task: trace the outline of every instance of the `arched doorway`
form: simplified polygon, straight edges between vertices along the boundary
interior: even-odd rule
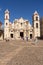
[[[10,38],[13,38],[13,34],[9,35],[12,37]]]
[[[24,37],[24,33],[22,32],[20,32],[20,37],[23,38]]]
[[[30,39],[32,39],[32,34],[30,34]]]

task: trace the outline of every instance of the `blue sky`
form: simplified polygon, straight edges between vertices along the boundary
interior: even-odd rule
[[[0,22],[1,20],[3,24],[4,22],[4,12],[7,8],[10,12],[10,20],[12,23],[14,19],[17,18],[24,17],[22,18],[27,19],[31,22],[29,23],[32,23],[32,16],[35,10],[37,10],[41,18],[43,15],[43,0],[0,0]]]

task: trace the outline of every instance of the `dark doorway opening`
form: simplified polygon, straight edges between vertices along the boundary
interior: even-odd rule
[[[11,38],[13,38],[13,34],[11,34]]]
[[[25,37],[24,36],[23,32],[20,32],[20,33],[21,38]]]
[[[30,34],[30,39],[32,39],[32,34]]]

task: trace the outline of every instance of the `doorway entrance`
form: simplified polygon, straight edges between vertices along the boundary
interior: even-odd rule
[[[13,34],[11,34],[11,38],[13,38]]]
[[[32,39],[32,34],[30,34],[30,39]]]
[[[23,38],[24,37],[24,33],[22,32],[20,32],[20,37]]]

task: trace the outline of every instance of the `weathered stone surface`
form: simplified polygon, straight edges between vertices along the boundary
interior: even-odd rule
[[[29,42],[25,41],[21,41],[23,40],[19,41],[12,41],[6,42],[4,41],[0,42],[0,65],[43,65],[43,41],[39,41],[39,44],[38,42],[36,46],[36,44],[34,45],[30,44],[33,43],[28,41]]]

